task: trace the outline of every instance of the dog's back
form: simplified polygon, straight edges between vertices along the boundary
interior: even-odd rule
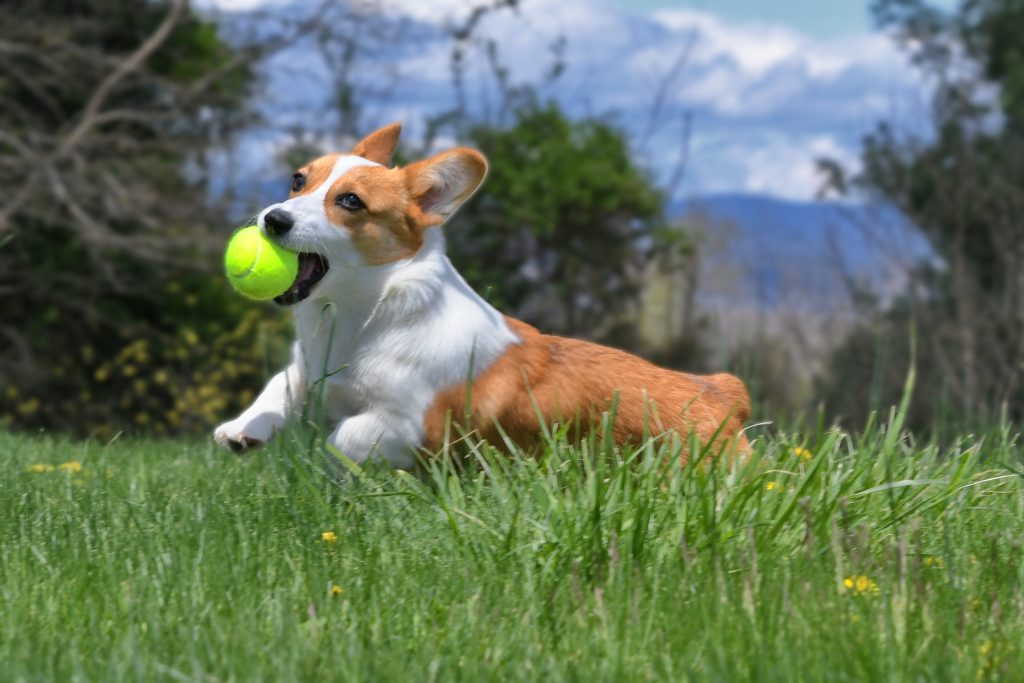
[[[551,423],[591,425],[614,404],[615,417],[614,436],[618,442],[638,442],[646,435],[656,435],[672,428],[685,438],[693,434],[704,444],[716,438],[724,445],[746,448],[741,428],[750,415],[749,397],[742,381],[726,373],[698,376],[665,369],[623,351],[583,341],[542,334],[529,325],[510,318],[507,322],[522,342],[509,348],[493,365],[478,374],[470,386],[460,384],[440,393],[425,417],[425,444],[429,450],[440,447],[448,417],[465,428],[467,397],[471,403],[470,425],[493,443],[501,443],[498,427],[521,447],[534,446],[541,432],[538,414]]]

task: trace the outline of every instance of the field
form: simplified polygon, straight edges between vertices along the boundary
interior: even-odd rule
[[[509,458],[481,448],[470,449],[467,462],[435,461],[422,480],[403,473],[330,469],[306,432],[293,432],[250,456],[234,457],[205,442],[118,440],[110,444],[70,442],[46,436],[0,435],[0,681],[21,681],[622,680],[1024,680],[1024,561],[1024,465],[1014,433],[1005,428],[944,443],[916,443],[901,432],[898,412],[854,435],[818,427],[802,435],[763,436],[749,462],[732,467],[722,461],[670,467],[672,444],[656,441],[619,451],[596,437],[577,445],[551,434],[540,459]]]

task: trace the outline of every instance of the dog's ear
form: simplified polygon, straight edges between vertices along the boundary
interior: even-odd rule
[[[370,134],[363,139],[353,148],[352,153],[384,166],[388,166],[397,147],[401,131],[401,123],[395,122],[379,129]]]
[[[428,159],[411,164],[403,169],[411,198],[423,214],[425,226],[442,224],[479,188],[487,172],[487,162],[482,154],[472,149],[457,148],[436,155]]]

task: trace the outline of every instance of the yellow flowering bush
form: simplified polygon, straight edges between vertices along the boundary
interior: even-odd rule
[[[0,427],[54,429],[97,438],[110,438],[119,432],[156,435],[200,433],[240,412],[254,397],[268,375],[287,355],[290,333],[289,314],[277,307],[256,304],[231,293],[220,279],[210,275],[197,283],[170,282],[165,291],[169,304],[159,313],[165,325],[126,324],[117,337],[104,342],[104,349],[91,339],[47,361],[48,375],[26,387],[15,380],[0,389]]]

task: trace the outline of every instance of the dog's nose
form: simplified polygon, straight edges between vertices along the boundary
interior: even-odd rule
[[[264,224],[266,232],[271,235],[279,236],[288,232],[293,226],[294,220],[291,214],[284,210],[276,207],[264,216]]]

